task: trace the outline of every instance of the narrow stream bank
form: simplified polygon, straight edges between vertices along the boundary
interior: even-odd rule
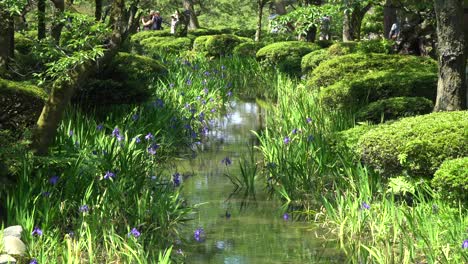
[[[261,122],[260,109],[256,103],[246,102],[233,102],[231,114],[219,119],[215,129],[209,133],[209,140],[202,144],[203,151],[195,159],[179,163],[178,171],[184,175],[194,175],[184,179],[182,196],[192,205],[199,205],[194,220],[189,222],[187,230],[192,232],[184,235],[189,241],[189,246],[183,249],[186,259],[186,263],[315,263],[342,263],[334,242],[327,242],[319,238],[321,230],[312,224],[304,222],[297,222],[285,218],[280,208],[281,204],[268,198],[262,185],[257,186],[256,202],[249,200],[248,205],[240,208],[244,201],[241,194],[228,198],[235,187],[224,174],[240,173],[239,164],[240,157],[249,155],[250,145],[255,142],[255,137],[250,131],[261,129]],[[199,228],[203,228],[206,237],[202,237],[200,241],[196,241],[193,232]],[[227,165],[221,161],[227,157],[232,161],[232,165]]]

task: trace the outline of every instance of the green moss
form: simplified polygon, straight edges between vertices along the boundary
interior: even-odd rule
[[[300,74],[301,70],[301,61],[303,56],[313,51],[321,49],[319,45],[311,43],[298,41],[288,41],[286,42],[280,42],[271,44],[264,47],[257,52],[256,56],[258,61],[265,67],[276,67],[281,71],[292,75],[296,75]]]
[[[262,43],[254,42],[244,42],[246,43],[242,43],[236,46],[233,51],[233,54],[241,56],[255,57],[258,50],[263,47],[263,44]]]
[[[40,114],[46,99],[47,99],[47,94],[40,88],[36,86],[20,82],[16,82],[2,79],[0,79],[0,112],[2,113],[0,116],[0,129],[6,129],[20,133],[24,132],[25,128],[33,126],[36,122]]]
[[[20,33],[16,32],[14,36],[15,41],[14,45],[15,49],[16,50],[22,54],[26,54],[30,53],[34,44],[34,41],[30,38]]]
[[[423,97],[435,101],[437,86],[437,72],[426,72],[425,66],[418,68],[424,68],[419,72],[416,67],[410,71],[403,71],[387,70],[374,72],[368,71],[362,71],[361,75],[356,75],[352,72],[340,81],[320,89],[319,97],[324,105],[331,108],[352,108],[356,109],[376,101],[393,97]],[[322,79],[327,84],[330,81]]]
[[[75,96],[74,101],[82,103],[94,105],[143,102],[149,98],[151,94],[151,84],[154,78],[158,78],[163,76],[168,72],[162,64],[155,60],[148,57],[125,53],[118,53],[115,57],[110,65],[103,71],[93,78],[88,81],[86,86],[81,89]]]
[[[413,176],[424,176],[431,177],[439,167],[445,160],[468,156],[468,111],[457,111],[455,112],[440,112],[414,117],[404,118],[390,124],[382,124],[366,133],[359,139],[358,146],[361,160],[370,166],[379,171],[385,176],[392,176],[401,174],[405,172]]]
[[[307,82],[310,88],[318,88],[328,86],[346,78],[353,79],[359,79],[365,74],[379,71],[392,70],[404,73],[413,72],[426,73],[437,73],[437,63],[433,59],[414,56],[404,55],[370,54],[362,54],[358,53],[335,57],[322,63],[313,70],[311,79]]]
[[[356,116],[358,121],[369,121],[374,123],[378,123],[382,120],[388,120],[397,119],[402,117],[406,117],[431,113],[433,109],[434,105],[432,101],[422,97],[396,97],[392,98],[379,100],[370,104],[359,110]]]
[[[167,37],[172,36],[172,35],[169,30],[148,30],[144,31],[141,31],[131,36],[131,42],[135,43],[139,43],[143,40],[154,37]]]
[[[157,58],[161,53],[165,54],[170,53],[178,53],[182,51],[190,50],[192,47],[192,43],[191,39],[184,37],[179,38],[171,37],[152,37],[142,40],[140,43],[144,52],[144,53]]]
[[[328,50],[329,54],[332,56],[338,56],[350,54],[356,52],[357,43],[355,42],[337,42],[329,47]]]
[[[463,157],[461,158],[448,160],[444,161],[434,175],[432,182],[433,187],[440,193],[442,197],[450,201],[456,202],[460,201],[466,203],[468,200],[468,157]]]
[[[207,52],[206,43],[208,40],[210,36],[200,36],[195,39],[193,45],[193,50],[200,53],[204,54]]]
[[[303,57],[301,61],[301,65],[302,73],[306,74],[310,72],[318,66],[321,62],[326,60],[330,58],[330,56],[327,49],[320,49],[307,54]]]

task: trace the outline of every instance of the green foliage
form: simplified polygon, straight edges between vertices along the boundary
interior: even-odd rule
[[[150,83],[168,73],[163,65],[157,61],[147,57],[126,53],[118,53],[108,67],[88,82],[75,96],[74,101],[82,103],[86,105],[95,105],[116,104],[142,102],[147,100],[151,94],[151,88]]]
[[[145,39],[140,42],[144,53],[154,58],[158,58],[162,54],[175,54],[179,53],[183,51],[190,50],[192,47],[192,43],[191,39],[184,37],[176,38],[171,36],[169,37],[152,37]]]
[[[343,153],[343,151],[350,151],[355,157],[359,157],[358,147],[359,139],[366,133],[376,127],[375,125],[371,125],[366,123],[362,123],[362,124],[354,126],[354,127],[346,130],[335,133],[334,138],[333,136],[334,145],[333,147],[336,153]]]
[[[265,46],[262,44],[264,43],[252,42],[245,42],[238,45],[234,48],[233,53],[234,55],[243,56],[255,57],[258,50]]]
[[[312,52],[304,56],[301,61],[301,65],[302,73],[308,73],[310,72],[318,66],[321,62],[326,60],[330,58],[330,57],[329,53],[327,49],[321,49]]]
[[[434,107],[434,105],[432,101],[426,98],[420,97],[391,97],[393,98],[384,99],[373,102],[358,111],[356,117],[358,121],[369,121],[374,123],[378,123],[384,121],[406,117],[425,114],[431,113]]]
[[[15,39],[15,46],[14,44],[15,50],[16,50],[22,54],[26,54],[30,53],[34,45],[34,41],[30,38],[20,33],[16,32],[14,37]]]
[[[448,159],[463,157],[468,155],[468,111],[460,111],[458,112],[442,112],[414,117],[405,118],[390,124],[382,124],[363,135],[360,139],[358,144],[359,152],[363,161],[368,165],[379,171],[384,176],[396,175],[405,172],[412,176],[422,176],[431,177],[443,162]]]
[[[320,97],[323,104],[331,108],[337,107],[342,109],[351,108],[355,109],[376,101],[393,97],[415,97],[423,97],[435,101],[437,86],[437,75],[436,71],[428,73],[426,65],[417,65],[412,64],[416,67],[408,71],[400,71],[388,70],[372,72],[370,67],[368,72],[362,72],[361,75],[353,75],[356,73],[350,73],[350,75],[338,82],[320,89]]]
[[[141,31],[137,33],[132,35],[130,39],[132,43],[139,43],[143,40],[154,37],[167,37],[172,36],[172,35],[169,30],[147,30],[145,31]]]
[[[413,56],[399,55],[373,54],[348,54],[350,55],[341,56],[333,58],[322,63],[312,72],[312,76],[308,83],[308,87],[315,88],[325,87],[347,78],[353,79],[355,76],[359,78],[368,73],[387,70],[398,70],[401,74],[418,72],[422,74],[437,72],[437,64],[433,59]]]
[[[257,52],[256,57],[264,67],[276,67],[279,71],[294,75],[300,74],[301,62],[303,56],[313,51],[321,49],[319,48],[321,47],[316,44],[306,42],[296,41],[289,41],[285,42],[280,42],[268,45],[262,48]]]
[[[212,56],[224,56],[228,55],[232,53],[235,47],[241,43],[248,42],[252,42],[253,40],[246,38],[228,34],[224,34],[220,35],[213,35],[209,37],[205,43],[205,47],[206,49],[207,55]]]
[[[388,54],[392,52],[392,48],[394,44],[394,42],[386,39],[374,39],[372,40],[363,40],[358,42],[357,44],[356,51],[359,52],[366,54],[367,53],[379,53]]]
[[[196,37],[203,36],[214,35],[227,34],[231,34],[232,32],[232,30],[228,28],[197,28],[199,29],[189,30],[187,34],[192,35]]]
[[[361,36],[367,36],[371,35],[378,36],[383,36],[384,32],[383,27],[383,23],[384,19],[383,12],[384,7],[381,5],[374,5],[372,11],[373,12],[368,12],[364,17],[362,21],[361,30]]]
[[[439,169],[435,172],[434,177],[432,180],[432,185],[441,195],[445,199],[456,202],[459,201],[465,204],[468,200],[468,157],[464,157],[460,158],[454,159],[444,161],[441,165]]]
[[[20,134],[28,127],[32,127],[36,123],[45,101],[47,99],[47,95],[44,90],[36,86],[20,82],[17,82],[0,79],[0,109],[2,113],[0,117],[0,129],[8,129]]]
[[[348,41],[350,42],[338,42],[334,44],[331,45],[328,49],[329,54],[332,56],[337,56],[346,55],[352,53],[354,53],[356,50],[357,43],[352,41]]]
[[[193,50],[202,54],[205,54],[207,51],[206,47],[206,43],[208,40],[210,36],[200,36],[195,39],[193,45]]]

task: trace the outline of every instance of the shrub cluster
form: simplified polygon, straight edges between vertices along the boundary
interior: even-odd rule
[[[311,43],[298,41],[288,41],[284,42],[280,42],[271,44],[264,47],[259,50],[256,55],[258,61],[265,67],[276,67],[279,71],[287,73],[292,75],[296,75],[300,74],[301,70],[301,61],[303,56],[313,51],[321,49],[319,45]]]
[[[217,57],[220,56],[224,56],[232,54],[235,47],[243,43],[253,42],[251,38],[239,37],[235,35],[229,34],[220,34],[222,35],[217,35],[203,36],[197,37],[194,42],[193,49],[195,51],[203,54],[207,56],[213,56]]]
[[[445,199],[456,202],[459,200],[466,203],[468,200],[468,157],[462,157],[462,158],[447,160],[442,163],[440,167],[436,172],[432,181],[432,184]],[[465,140],[465,144],[467,143]]]

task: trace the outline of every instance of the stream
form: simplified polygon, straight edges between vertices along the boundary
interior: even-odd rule
[[[247,155],[251,152],[251,145],[256,143],[256,137],[251,131],[258,131],[261,127],[262,111],[255,102],[238,102],[232,102],[232,109],[230,114],[218,119],[215,126],[209,134],[208,140],[200,145],[203,150],[193,159],[178,163],[178,170],[184,175],[192,175],[183,179],[182,196],[193,206],[197,207],[194,220],[187,222],[189,233],[183,235],[189,240],[189,245],[183,248],[186,263],[202,263],[251,264],[264,263],[343,263],[337,248],[336,242],[328,242],[319,236],[325,233],[318,226],[308,222],[294,221],[289,217],[285,217],[279,201],[269,198],[261,184],[256,185],[256,199],[242,200],[242,194],[230,196],[235,187],[225,174],[240,173],[239,162],[240,157]],[[200,237],[195,238],[194,231],[199,228],[204,229]],[[227,165],[221,161],[227,157],[232,161],[232,165]]]

